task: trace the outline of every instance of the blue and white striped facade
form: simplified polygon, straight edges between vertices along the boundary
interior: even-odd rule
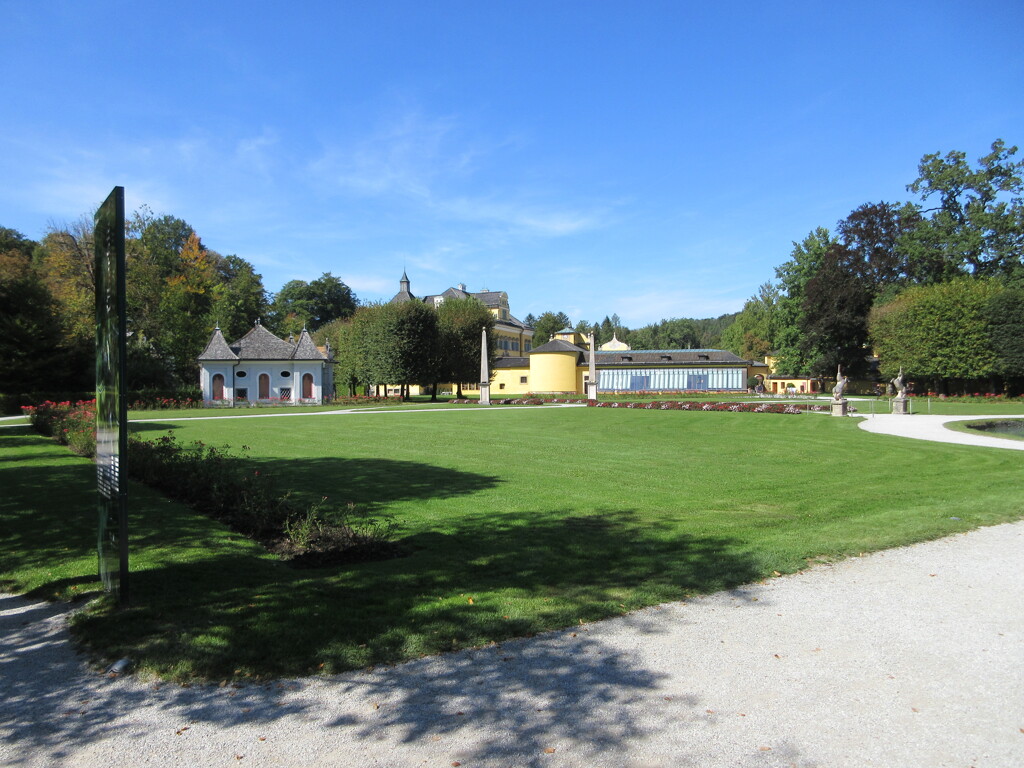
[[[599,357],[598,362],[598,389],[602,392],[671,391],[727,391],[731,390],[745,391],[747,374],[746,367],[637,367],[633,368],[621,367],[610,368],[602,366]]]

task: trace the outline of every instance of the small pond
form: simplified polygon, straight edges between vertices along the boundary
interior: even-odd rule
[[[989,434],[1002,435],[1024,438],[1024,419],[1015,419],[1013,420],[990,421],[971,423],[966,425],[968,428]]]

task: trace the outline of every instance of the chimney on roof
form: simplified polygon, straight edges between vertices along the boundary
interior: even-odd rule
[[[463,292],[466,292],[467,288],[466,284],[464,283],[458,283],[457,286],[458,289]]]

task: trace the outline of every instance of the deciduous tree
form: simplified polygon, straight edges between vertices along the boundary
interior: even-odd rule
[[[567,315],[563,312],[555,312],[547,311],[540,316],[533,325],[534,329],[533,347],[536,348],[548,342],[558,331],[571,326],[571,321]]]
[[[33,269],[25,248],[31,241],[11,237],[12,230],[0,230],[0,365],[5,373],[0,379],[0,392],[17,393],[53,390],[65,385],[64,336],[57,305],[46,286]]]
[[[456,397],[462,397],[461,384],[476,381],[480,375],[481,330],[487,329],[489,345],[488,353],[491,366],[497,357],[496,339],[493,333],[494,317],[484,304],[475,298],[447,299],[437,307],[439,344],[438,349],[438,364],[435,369],[434,392],[433,398],[436,399],[437,384],[442,381],[456,384]]]
[[[294,280],[286,283],[274,298],[271,308],[274,328],[279,333],[297,333],[304,327],[315,329],[335,319],[350,317],[354,312],[358,302],[350,288],[338,278],[325,272],[320,278],[309,283],[301,280]]]
[[[214,262],[216,279],[220,285],[212,310],[215,321],[219,324],[226,338],[233,340],[239,338],[249,330],[256,319],[262,318],[267,314],[268,304],[267,295],[260,276],[247,261],[235,255],[231,255],[224,257],[215,257]]]
[[[1018,277],[1024,268],[1024,181],[1024,161],[1013,161],[1017,146],[1008,147],[1000,138],[992,144],[990,153],[980,158],[977,167],[971,168],[963,151],[952,151],[943,156],[939,153],[925,155],[918,166],[919,176],[907,189],[920,196],[926,216],[907,243],[912,261],[926,282],[937,282],[965,273],[981,277]]]
[[[807,283],[816,275],[824,260],[826,251],[837,242],[828,229],[819,226],[799,243],[795,243],[789,260],[776,269],[776,275],[779,280],[782,293],[778,305],[776,346],[777,360],[777,373],[795,376],[808,375],[810,362],[802,345],[802,336],[806,312],[804,301]]]
[[[167,279],[165,289],[160,300],[160,313],[163,332],[159,339],[154,340],[156,346],[181,384],[194,386],[197,382],[198,365],[196,359],[207,341],[213,324],[211,314],[216,298],[216,275],[198,236],[192,233],[178,255],[179,264],[173,275]]]
[[[875,308],[870,315],[870,337],[880,358],[880,371],[884,378],[892,378],[902,366],[907,376],[932,380],[935,389],[942,392],[982,380],[989,380],[998,370],[998,356],[993,344],[989,320],[990,302],[1004,288],[996,281],[961,278],[943,283],[909,288],[890,303]]]

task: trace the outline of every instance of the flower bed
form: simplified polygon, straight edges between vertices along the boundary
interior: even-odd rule
[[[801,409],[795,405],[778,403],[731,403],[725,402],[715,403],[671,400],[661,401],[599,401],[580,398],[547,398],[527,397],[492,400],[492,404],[507,405],[580,404],[590,407],[660,410],[712,411],[791,414],[801,414]],[[459,399],[448,401],[454,404],[478,404],[478,400]],[[815,410],[828,410],[823,406],[814,406]]]
[[[58,402],[46,401],[36,406],[22,406],[22,413],[28,417],[33,428],[42,434],[50,437],[59,444],[68,446],[74,453],[91,458],[95,455],[96,448],[95,427],[96,417],[95,400],[81,400],[76,402],[66,401]]]
[[[491,405],[532,405],[555,404],[578,404],[582,405],[591,402],[583,398],[563,398],[518,397],[518,398],[491,399]],[[474,399],[453,399],[448,401],[450,404],[479,404],[479,401]]]
[[[740,412],[762,413],[797,414],[802,413],[797,406],[778,403],[732,403],[724,402],[716,403],[668,400],[670,401],[649,401],[645,402],[633,401],[622,402],[616,401],[588,401],[587,405],[593,407],[675,410],[697,411]]]
[[[338,396],[326,399],[324,403],[338,406],[382,405],[400,405],[404,402],[401,396],[397,396],[355,395],[357,396]]]

